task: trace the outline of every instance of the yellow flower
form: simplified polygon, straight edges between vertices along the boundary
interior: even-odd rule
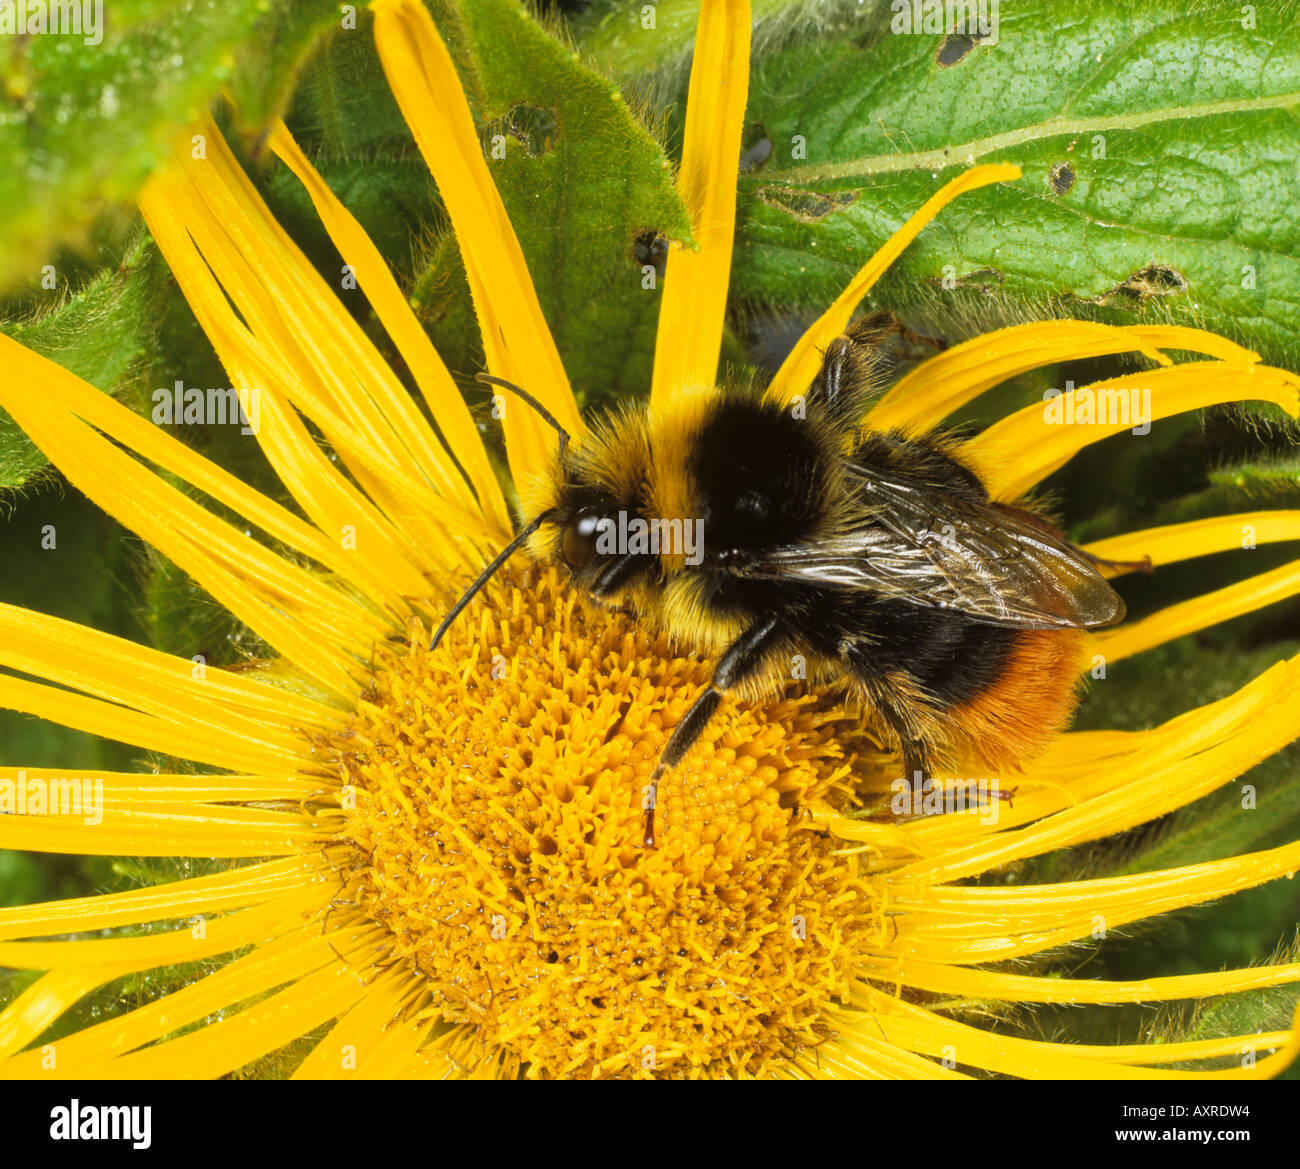
[[[1009,1037],[979,1025],[966,1009],[995,1003],[1160,1003],[1298,981],[1300,963],[1127,983],[1014,973],[1005,964],[1090,935],[1292,874],[1300,844],[1169,871],[1036,887],[963,883],[1009,863],[1130,829],[1226,784],[1300,735],[1300,659],[1275,665],[1235,694],[1147,731],[1066,733],[1016,781],[1017,800],[992,817],[865,818],[891,770],[871,735],[830,697],[802,692],[763,706],[731,706],[666,782],[660,849],[639,849],[640,794],[667,736],[710,675],[707,663],[583,602],[548,569],[520,564],[494,582],[432,653],[428,635],[460,587],[510,536],[507,505],[468,409],[374,247],[278,124],[269,144],[299,179],[414,379],[433,425],[277,223],[208,119],[205,159],[179,153],[139,199],[146,222],[235,385],[262,389],[259,444],[299,510],[283,508],[55,364],[2,337],[0,401],[73,484],[173,561],[265,642],[271,660],[248,672],[220,671],[30,611],[0,606],[0,704],[205,768],[205,774],[84,773],[103,788],[102,824],[71,813],[4,816],[0,846],[57,852],[217,858],[209,874],[126,892],[0,910],[0,964],[40,974],[0,1015],[0,1074],[21,1077],[185,1077],[227,1075],[320,1030],[296,1076],[640,1076],[945,1077],[982,1070],[1021,1076],[1268,1076],[1295,1055],[1288,1031],[1157,1046],[1068,1046]],[[582,423],[446,48],[416,0],[378,0],[375,36],[392,89],[434,175],[461,245],[490,372],[527,386],[580,442]],[[1247,397],[1297,411],[1297,379],[1224,339],[1190,329],[1050,321],[984,335],[921,364],[875,405],[870,424],[924,431],[998,381],[1055,361],[1135,351],[1162,367],[1150,376],[1156,417]],[[702,7],[680,180],[700,250],[675,250],[663,294],[651,406],[715,377],[721,341],[734,220],[734,179],[748,74],[749,7],[723,0]],[[1300,561],[1092,638],[1088,651],[1112,662],[1300,591]],[[1012,416],[965,445],[1001,498],[1018,497],[1108,428],[1047,427],[1034,409]],[[799,393],[871,284],[951,198],[1019,172],[1007,165],[975,168],[942,188],[879,253],[793,350],[770,392]],[[1236,546],[1244,523],[1263,541],[1300,539],[1300,512],[1259,512],[1134,533],[1092,546],[1097,555],[1168,564]],[[136,973],[200,968],[167,995],[51,1042],[45,1033],[83,997]],[[554,436],[529,410],[505,412],[510,471],[520,480],[546,461]],[[10,792],[70,776],[0,769]],[[1165,349],[1206,358],[1174,366]],[[1199,1074],[1159,1066],[1201,1062]]]

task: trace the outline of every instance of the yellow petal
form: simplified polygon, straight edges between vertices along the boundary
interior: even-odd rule
[[[1148,422],[1223,403],[1255,400],[1273,402],[1295,418],[1300,412],[1300,377],[1285,370],[1234,361],[1197,362],[1110,379],[1064,393],[1060,398],[1023,408],[962,445],[962,452],[996,499],[1015,500],[1060,467],[1085,446]],[[1108,415],[1105,421],[1073,424],[1079,407],[1090,400]],[[1141,420],[1134,416],[1132,391],[1149,399],[1149,415],[1138,399]]]
[[[486,517],[506,535],[511,527],[504,499],[480,436],[464,400],[380,254],[353,215],[341,203],[304,156],[282,121],[275,121],[267,143],[302,182],[334,244],[352,270],[380,320],[398,348],[436,422],[468,476]],[[389,394],[387,408],[404,422],[408,449],[419,451],[442,472],[443,462],[415,418],[408,418],[404,398]],[[454,478],[451,487],[460,487]]]
[[[989,999],[1020,1003],[1136,1003],[1212,997],[1300,982],[1300,964],[1272,965],[1237,970],[1126,981],[1079,978],[1041,977],[957,966],[946,962],[928,962],[903,957],[896,960],[877,958],[862,966],[864,975],[883,982],[900,984],[932,993],[977,999]]]
[[[1233,778],[1262,753],[1278,749],[1300,732],[1300,723],[1292,713],[1294,691],[1300,679],[1300,662],[1279,662],[1229,696],[1178,715],[1158,727],[1136,732],[1071,732],[1058,737],[1043,756],[1026,764],[1023,774],[1000,776],[1002,790],[1015,790],[1013,806],[999,805],[997,817],[932,816],[906,825],[904,831],[915,852],[932,857],[980,838],[1000,837],[1002,844],[1027,840],[1006,832],[1060,811],[1084,809],[1086,801],[1126,788],[1124,799],[1108,806],[1104,816],[1119,815],[1134,823],[1192,800]],[[1054,821],[1054,830],[1077,830],[1094,840],[1099,831],[1090,814]],[[1209,760],[1231,760],[1231,767],[1217,776]],[[1260,720],[1267,720],[1271,730],[1262,742],[1255,729]],[[1147,782],[1154,777],[1168,782]]]
[[[880,1032],[870,1034],[870,1025],[862,1026],[862,1020],[845,1011],[835,1011],[832,1016],[836,1024],[844,1024],[834,1038],[811,1054],[805,1054],[799,1058],[800,1065],[809,1070],[816,1069],[818,1077],[846,1080],[934,1080],[969,1079],[965,1074],[888,1043]]]
[[[11,388],[0,384],[0,402],[61,471],[82,492],[172,560],[227,608],[324,688],[343,698],[352,695],[361,672],[359,661],[388,627],[376,614],[369,613],[295,565],[261,546],[230,524],[219,519],[70,415],[60,416],[25,405]]]
[[[492,1073],[500,1062],[500,1054],[486,1049],[477,1041],[474,1028],[464,1025],[447,1029],[418,1050],[417,1057],[426,1061],[424,1068],[415,1072],[419,1078],[460,1080],[494,1078]]]
[[[341,1018],[306,1057],[293,1074],[293,1079],[369,1079],[406,1078],[418,1048],[429,1028],[428,1022],[417,1024],[401,1018],[404,1007],[411,1001],[413,979],[404,969],[384,971],[367,989],[366,995]]]
[[[322,862],[319,857],[293,857],[240,867],[231,871],[128,891],[0,909],[0,939],[5,939],[104,930],[115,926],[146,923],[200,913],[209,914],[258,904],[292,889],[312,883]]]
[[[469,561],[460,533],[473,537],[485,525],[477,505],[468,508],[445,496],[413,469],[415,462],[369,387],[386,386],[389,400],[402,396],[391,370],[298,250],[294,249],[233,158],[215,125],[208,123],[209,155],[202,162],[182,157],[151,179],[138,199],[145,220],[234,385],[259,393],[260,417],[255,436],[279,476],[320,529],[337,540],[346,526],[356,530],[355,545],[367,545],[369,564],[353,570],[383,573],[403,594],[418,594],[424,585],[418,568],[426,563]],[[356,486],[325,455],[299,418],[298,410],[320,430]]]
[[[123,446],[176,475],[297,552],[344,576],[377,604],[394,604],[399,596],[388,583],[355,572],[355,558],[349,558],[338,541],[326,539],[321,532],[209,460],[189,449],[162,427],[153,424],[53,362],[0,333],[0,359],[18,384],[39,385],[44,408],[68,411]]]
[[[40,1036],[54,1021],[82,997],[115,976],[113,971],[76,969],[50,972],[28,987],[0,1013],[0,1078],[9,1078],[5,1058]],[[46,1054],[38,1051],[31,1054],[30,1062],[37,1067]],[[59,1068],[57,1063],[47,1069],[51,1072],[68,1075],[67,1068]],[[54,1053],[57,1062],[57,1048]]]
[[[197,1030],[78,1072],[87,1078],[140,1079],[187,1079],[214,1078],[225,1075],[268,1054],[337,1017],[362,998],[367,987],[359,972],[380,956],[374,944],[354,954],[358,969],[353,969],[329,949],[328,939],[320,938],[314,953],[320,958],[333,957],[316,970],[296,978],[291,984],[265,999]]]
[[[1110,931],[1137,920],[1223,897],[1292,874],[1300,864],[1300,843],[1208,863],[1101,882],[1067,882],[1054,892],[1051,887],[1029,891],[1022,901],[960,895],[965,892],[985,893],[991,890],[934,889],[929,897],[918,888],[911,896],[899,891],[896,950],[904,958],[953,964],[995,962],[1038,953],[1089,936],[1100,926]],[[926,902],[936,907],[933,921],[919,909]],[[1003,911],[1009,915],[1004,923],[995,915]],[[1090,891],[1098,895],[1095,901],[1086,900]]]
[[[1118,833],[1178,808],[1222,786],[1300,736],[1300,705],[1294,701],[1300,678],[1300,657],[1274,665],[1228,698],[1188,712],[1149,732],[1088,732],[1063,735],[1042,758],[1028,764],[1023,775],[1000,777],[1002,791],[1017,789],[1013,807],[1000,806],[996,818],[971,815],[932,816],[890,827],[903,837],[873,839],[860,833],[866,822],[822,808],[809,819],[811,825],[847,840],[867,840],[878,848],[879,858],[868,861],[868,868],[892,880],[942,883],[976,875],[1011,861]]]
[[[978,395],[1019,374],[1059,362],[1079,360],[1133,351],[1163,366],[1171,363],[1161,348],[1177,349],[1247,364],[1258,360],[1258,355],[1212,333],[1185,327],[1165,325],[1116,327],[1094,322],[1070,320],[1049,320],[1023,324],[983,334],[924,361],[884,394],[867,415],[866,424],[875,430],[900,430],[913,435],[925,434]]]
[[[104,806],[133,810],[149,810],[166,805],[178,810],[204,804],[246,802],[292,801],[298,803],[320,793],[329,780],[281,775],[198,776],[185,774],[143,773],[42,769],[28,768],[27,775],[68,777],[102,785]],[[13,769],[0,769],[0,776],[13,773]]]
[[[241,741],[217,725],[200,728],[58,688],[0,674],[0,707],[25,713],[116,742],[125,743],[162,754],[235,771],[257,770],[295,772],[302,761],[300,756]],[[0,816],[0,830],[8,835],[18,830]]]
[[[0,665],[200,728],[222,721],[226,730],[290,755],[302,753],[305,729],[340,729],[348,716],[337,708],[258,682],[254,678],[176,657],[67,621],[15,606],[0,604]]]
[[[1252,549],[1255,545],[1300,539],[1300,510],[1254,511],[1201,519],[1132,532],[1083,545],[1084,550],[1099,559],[1127,561],[1149,557],[1154,567],[1224,551]]]
[[[296,377],[275,384],[317,424],[376,502],[404,497],[431,510],[440,497],[481,519],[481,512],[472,493],[403,388],[364,331],[276,221],[235,158],[210,115],[200,124],[208,143],[207,157],[197,161],[182,147],[174,164],[169,213],[184,224],[255,337]]]
[[[1101,655],[1108,662],[1115,662],[1172,640],[1289,598],[1300,592],[1300,559],[1182,603],[1169,606],[1147,617],[1092,636],[1090,640],[1091,652]]]
[[[719,0],[701,5],[690,80],[682,160],[676,186],[687,208],[698,251],[674,244],[668,260],[659,314],[650,404],[660,408],[681,391],[715,384],[722,340],[732,254],[740,148],[748,89],[751,14],[748,0]]]
[[[45,1074],[52,1078],[109,1074],[104,1071],[114,1057],[153,1042],[241,1002],[289,984],[326,965],[337,966],[338,957],[321,938],[319,923],[296,921],[280,937],[259,946],[220,969],[153,1002],[60,1039],[57,1048],[59,1067],[51,1072],[41,1068],[38,1051],[19,1053],[0,1063],[0,1078],[37,1078]],[[92,972],[75,969],[69,973],[86,981]],[[179,1079],[184,1071],[172,1072]]]
[[[78,855],[220,858],[250,858],[290,854],[325,843],[331,838],[330,833],[295,814],[215,805],[205,808],[186,807],[153,809],[147,813],[108,808],[93,816],[16,815],[0,817],[0,848],[33,850]]]
[[[140,936],[59,941],[30,941],[0,942],[0,965],[21,969],[37,970],[100,967],[113,969],[118,975],[209,958],[277,937],[299,924],[294,917],[305,906],[319,904],[319,891],[299,889],[256,907],[203,919],[201,932],[190,923]]]
[[[1118,661],[1155,646],[1284,599],[1300,591],[1300,560],[1179,604],[1090,638],[1088,655],[1099,654],[1108,661]],[[1134,532],[1089,544],[1085,549],[1097,558],[1125,561],[1149,557],[1155,566],[1227,551],[1249,551],[1262,544],[1300,539],[1300,511],[1275,510],[1238,513]]]
[[[1089,917],[1094,912],[1112,922],[1122,913],[1162,912],[1195,903],[1187,898],[1210,899],[1249,886],[1236,883],[1256,876],[1261,882],[1289,874],[1300,853],[1300,844],[1257,853],[1173,869],[1094,879],[1012,887],[935,885],[890,879],[891,909],[904,918],[900,927],[909,932],[942,934],[951,938],[982,937],[990,933],[990,922],[997,931],[1026,932],[1042,928],[1093,928]]]
[[[479,136],[451,57],[423,5],[413,0],[379,0],[371,6],[375,14],[375,43],[392,92],[439,189],[460,246],[478,319],[489,371],[530,391],[570,434],[581,433],[582,424],[568,380],[543,315],[518,241],[484,160]],[[501,411],[511,469],[516,481],[550,462],[556,448],[556,435],[530,408],[511,399]]]
[[[989,1032],[894,1002],[898,1014],[876,1014],[871,1016],[890,1042],[909,1050],[1016,1077],[1081,1080],[1104,1079],[1139,1079],[1266,1078],[1284,1071],[1296,1056],[1296,1039],[1291,1035],[1285,1049],[1249,1065],[1208,1071],[1183,1071],[1134,1066],[1126,1061],[1174,1062],[1245,1050],[1253,1052],[1272,1036],[1245,1036],[1200,1043],[1107,1048],[1099,1046],[1068,1045],[1033,1041]]]

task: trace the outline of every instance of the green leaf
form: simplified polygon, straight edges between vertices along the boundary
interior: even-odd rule
[[[368,162],[378,158],[406,158],[421,165],[427,182],[428,176],[388,85],[373,39],[373,18],[362,9],[357,29],[340,28],[321,40],[310,62],[303,68],[287,119],[301,147],[313,156]]]
[[[239,47],[227,88],[242,124],[257,131],[283,113],[299,71],[323,34],[340,26],[342,6],[335,0],[280,0],[274,3],[257,5],[262,13],[251,35]]]
[[[0,36],[0,206],[6,210],[5,229],[0,235],[0,288],[22,279],[33,285],[56,240],[83,242],[95,218],[133,197],[165,155],[175,134],[196,118],[226,84],[243,104],[244,115],[259,127],[281,106],[296,70],[319,28],[337,18],[337,4],[324,0],[117,0],[103,7],[103,26],[83,26],[81,35]],[[40,5],[45,9],[82,7]]]
[[[1177,1036],[1177,1040],[1190,1041],[1289,1029],[1296,1006],[1296,988],[1283,986],[1219,998],[1200,1009],[1185,1032]],[[1273,959],[1278,964],[1295,962],[1300,955],[1300,947],[1279,947]]]
[[[315,154],[313,164],[336,196],[351,210],[388,263],[400,272],[408,271],[413,263],[413,250],[418,250],[425,223],[434,212],[433,189],[427,167],[419,157],[394,157],[387,153],[369,152],[363,160],[354,155]],[[340,284],[341,261],[326,234],[301,183],[284,167],[277,167],[269,174],[263,194],[287,232],[337,289]]]
[[[569,26],[580,47],[603,72],[624,82],[642,85],[652,79],[660,100],[677,100],[684,97],[700,9],[700,0],[658,0],[655,4],[629,3],[624,0],[597,0],[570,18]],[[772,45],[796,37],[832,37],[848,34],[863,27],[864,18],[887,19],[889,4],[884,0],[871,0],[871,7],[864,7],[862,0],[751,0],[752,40],[754,57],[764,56]]]
[[[102,270],[75,293],[60,298],[25,321],[0,322],[0,331],[106,392],[122,397],[136,397],[140,406],[149,399],[145,384],[153,361],[159,315],[163,308],[168,280],[150,241],[140,236],[117,267]],[[4,411],[0,410],[0,491],[17,491],[45,472],[49,461]],[[50,298],[61,297],[53,289]]]
[[[754,303],[825,305],[875,249],[945,181],[973,163],[1018,162],[1023,179],[964,195],[908,249],[879,285],[882,304],[924,304],[955,319],[974,301],[996,304],[1005,318],[1041,316],[1045,299],[1062,313],[1122,320],[1167,318],[1237,336],[1281,364],[1300,362],[1300,118],[1300,18],[1295,7],[1259,6],[1255,28],[1237,3],[1101,2],[1063,8],[1053,0],[1002,5],[998,41],[945,45],[943,35],[869,35],[872,22],[864,17],[862,37],[792,43],[756,64],[748,114],[773,143],[766,165],[742,176],[733,292]]]
[[[397,276],[409,286],[412,270],[423,270],[428,262],[429,243],[440,227],[440,203],[428,169],[391,94],[373,40],[373,19],[362,9],[357,29],[340,28],[321,38],[311,59],[303,68],[286,121],[298,143],[334,194],[354,215]],[[341,261],[302,185],[285,167],[272,163],[259,171],[256,158],[244,159],[278,221],[332,286],[339,288]],[[366,322],[370,308],[359,293],[344,294],[344,302]]]
[[[468,91],[485,126],[485,153],[537,286],[539,299],[574,386],[582,397],[643,390],[648,385],[659,298],[657,289],[644,289],[643,265],[652,260],[645,250],[656,236],[690,240],[690,221],[673,185],[669,160],[625,102],[619,89],[579,62],[577,54],[538,25],[515,0],[478,0],[460,5],[440,19],[439,26],[451,46],[462,45],[467,58],[458,56]],[[472,369],[477,359],[464,325],[467,300],[453,269],[451,249],[435,247],[416,284],[422,291],[443,288],[453,296],[426,299],[423,308],[436,344],[452,368]]]

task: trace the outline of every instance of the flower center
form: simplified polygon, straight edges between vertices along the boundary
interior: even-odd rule
[[[626,615],[587,604],[550,571],[533,570],[533,583],[498,581],[462,616],[433,654],[423,627],[413,629],[410,648],[377,649],[373,685],[335,745],[342,780],[354,790],[345,833],[353,846],[349,896],[392,934],[398,951],[423,975],[442,1020],[473,1029],[488,1058],[542,1077],[758,1074],[813,1047],[830,1033],[820,1007],[847,992],[855,958],[879,932],[879,900],[859,856],[805,826],[800,808],[813,799],[848,806],[858,747],[843,709],[804,693],[752,708],[727,703],[684,762],[665,777],[658,796],[658,848],[641,848],[644,792],[668,735],[710,677],[709,662],[674,656]]]

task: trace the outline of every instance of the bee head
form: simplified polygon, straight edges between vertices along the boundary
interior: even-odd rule
[[[628,588],[655,575],[658,561],[651,546],[639,538],[649,513],[647,485],[649,458],[644,426],[638,414],[628,411],[594,421],[592,428],[557,455],[547,473],[522,494],[521,503],[534,514],[548,513],[547,521],[529,544],[536,558],[565,567],[577,586],[598,599],[617,600]]]
[[[588,505],[582,507],[567,517],[560,530],[558,549],[560,560],[576,575],[594,566],[599,568],[597,546],[610,521],[602,508]]]
[[[565,567],[582,589],[598,598],[612,597],[638,573],[637,558],[628,554],[625,548],[620,554],[619,534],[621,517],[624,532],[627,525],[627,509],[611,498],[582,493],[578,499],[566,499],[555,510],[546,558]]]

